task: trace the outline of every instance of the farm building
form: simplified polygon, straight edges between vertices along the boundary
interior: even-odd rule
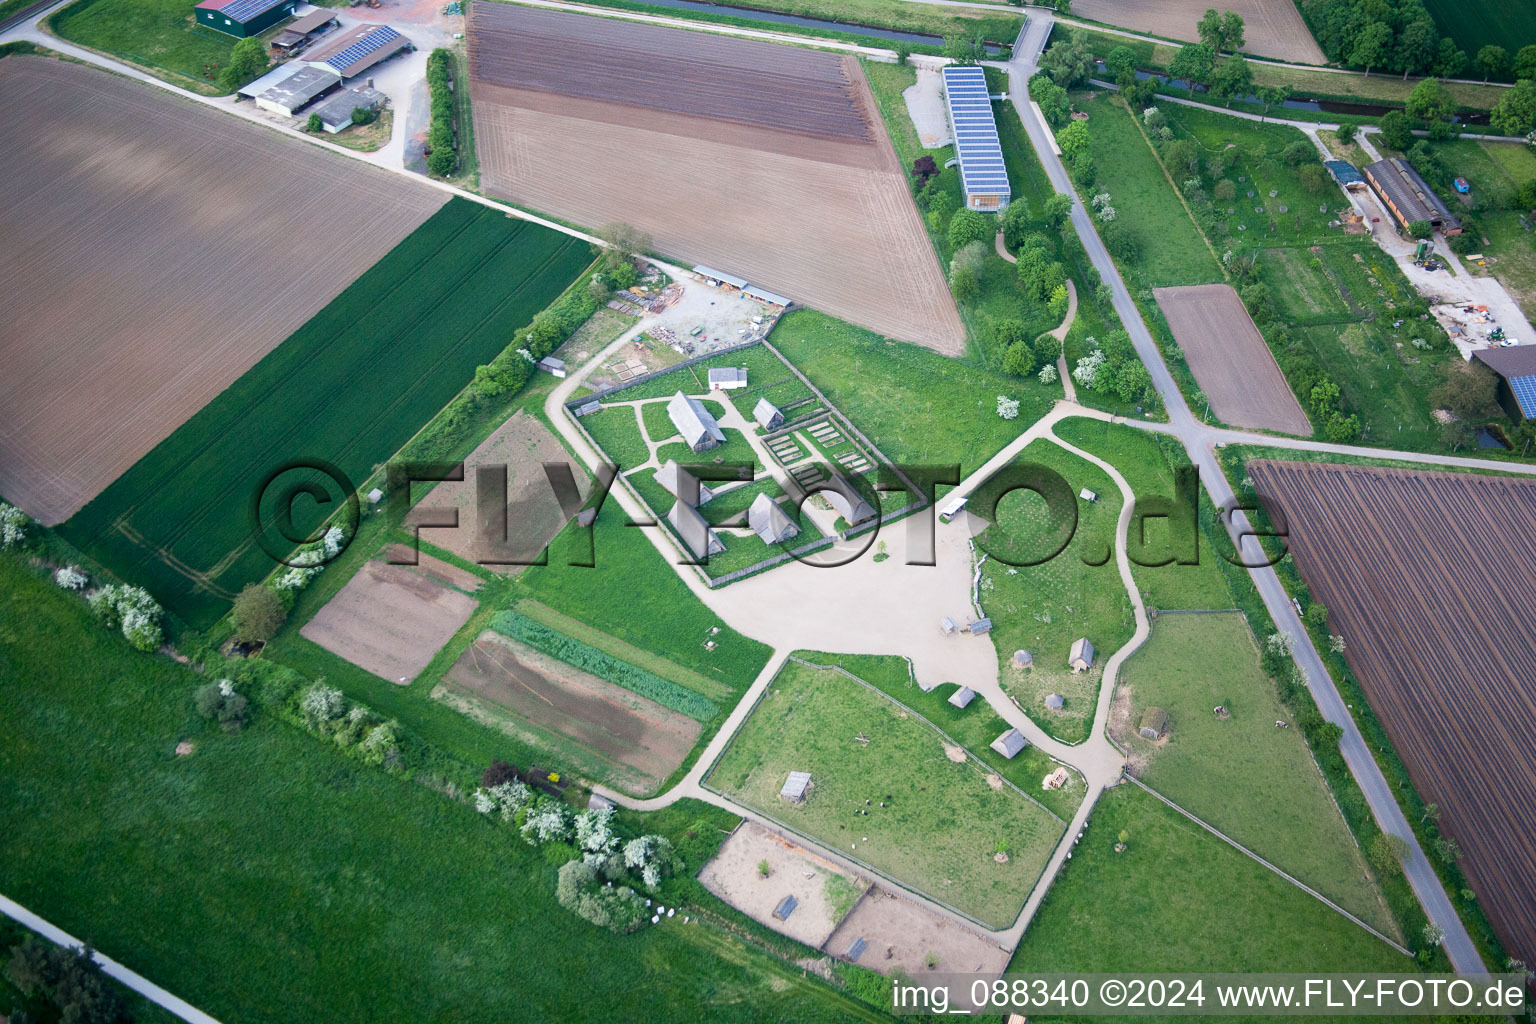
[[[990,617],[983,617],[970,623],[968,630],[972,635],[979,636],[990,632],[993,627],[993,623]]]
[[[233,36],[241,38],[257,35],[293,14],[297,0],[203,0],[195,6],[197,24]]]
[[[798,535],[800,531],[798,526],[794,524],[774,500],[764,493],[759,493],[748,509],[748,526],[768,545],[783,543]]]
[[[726,548],[694,506],[680,500],[674,503],[668,514],[668,520],[693,556],[701,561],[712,555],[722,553]]]
[[[725,436],[715,419],[698,400],[688,397],[679,389],[669,401],[667,407],[668,416],[692,451],[699,452],[715,447],[725,441]]]
[[[1033,659],[1032,655],[1028,650],[1019,649],[1014,652],[1011,659],[1013,666],[1019,668],[1031,667]]]
[[[713,496],[713,492],[690,472],[683,468],[674,460],[670,460],[655,474],[656,481],[677,499],[690,505],[697,506],[708,502]]]
[[[748,281],[743,278],[721,272],[709,267],[701,265],[697,265],[692,268],[692,272],[703,278],[712,285],[719,286],[727,286],[739,290],[748,288]]]
[[[398,54],[412,49],[413,45],[409,39],[387,25],[360,25],[327,41],[308,55],[310,65],[327,67],[339,74],[344,81],[354,78],[380,63]]]
[[[1092,665],[1095,652],[1092,643],[1085,637],[1074,642],[1069,653],[1069,665],[1074,673],[1088,670]]]
[[[341,78],[330,69],[308,66],[300,66],[290,75],[254,96],[255,105],[261,109],[291,117],[316,100],[341,88]]]
[[[1432,227],[1448,236],[1459,234],[1462,229],[1459,220],[1452,215],[1444,203],[1415,170],[1402,159],[1390,158],[1367,165],[1364,169],[1365,178],[1405,230],[1414,221],[1427,221]]]
[[[791,771],[788,775],[787,779],[781,790],[780,797],[793,803],[802,803],[812,786],[812,778],[810,772],[798,771]]]
[[[755,285],[750,285],[742,288],[742,294],[750,298],[754,298],[771,306],[786,307],[792,304],[792,300]]]
[[[958,630],[958,626],[954,619],[946,616],[940,620],[940,631],[946,635],[954,635]]]
[[[338,22],[335,12],[327,8],[321,7],[299,17],[284,27],[283,31],[271,41],[272,47],[288,54],[294,53],[327,31]]]
[[[983,68],[976,66],[946,66],[942,72],[947,113],[960,165],[962,182],[967,208],[995,213],[1008,205],[1010,192],[1006,170]]]
[[[746,369],[738,367],[724,367],[708,369],[708,383],[710,391],[723,390],[733,390],[747,387],[748,382]]]
[[[1478,349],[1473,357],[1499,375],[1498,401],[1505,411],[1513,420],[1536,419],[1536,345],[1524,345],[1511,348]]]
[[[834,471],[829,480],[824,484],[821,492],[839,514],[850,526],[859,524],[871,518],[876,513],[870,504],[845,477]]]
[[[558,378],[563,378],[567,376],[566,364],[561,360],[552,356],[547,356],[536,363],[538,368]]]
[[[1012,728],[1002,734],[990,744],[990,748],[1006,758],[1011,759],[1028,746],[1028,741],[1017,728]]]
[[[1358,169],[1348,162],[1340,160],[1330,160],[1323,163],[1338,184],[1348,189],[1355,190],[1366,188],[1365,178]]]
[[[311,109],[310,113],[319,117],[323,128],[327,133],[336,134],[352,124],[352,117],[354,110],[361,108],[376,112],[386,104],[387,98],[383,93],[368,87],[352,87],[333,94]],[[546,363],[559,364],[560,371],[554,375],[561,377],[565,376],[563,363],[550,357],[540,362],[540,367],[545,368]]]
[[[755,421],[766,430],[773,430],[783,425],[784,419],[782,411],[766,398],[760,398],[754,407],[753,416]]]
[[[1064,699],[1062,695],[1054,693],[1046,695],[1045,702],[1047,708],[1054,711],[1058,711],[1064,709]]]
[[[1142,717],[1139,727],[1138,732],[1143,738],[1155,741],[1164,735],[1168,726],[1168,716],[1162,708],[1153,706],[1148,708]]]
[[[948,700],[949,704],[962,709],[968,706],[971,701],[975,698],[976,694],[970,687],[961,685],[956,691]]]

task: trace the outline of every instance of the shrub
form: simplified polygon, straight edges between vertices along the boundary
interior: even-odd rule
[[[598,883],[595,871],[581,860],[573,860],[560,867],[556,889],[557,900],[560,904],[590,923],[619,933],[633,932],[643,923],[646,910],[642,899],[628,886],[609,888]]]
[[[32,520],[17,507],[0,501],[0,549],[8,549],[20,543],[25,539],[26,529]]]
[[[994,233],[994,227],[987,216],[978,211],[969,209],[959,209],[950,220],[947,235],[951,249],[958,250],[975,241],[984,240]]]
[[[77,566],[72,565],[56,570],[54,576],[56,584],[63,589],[74,591],[79,591],[89,584],[89,576]]]
[[[1033,373],[1038,365],[1035,352],[1028,341],[1020,340],[1011,345],[1005,353],[1002,364],[1003,372],[1015,377],[1024,377]]]
[[[308,117],[306,124],[306,131],[313,133],[318,133],[324,130],[323,122],[317,113],[311,113]]]
[[[1408,842],[1393,833],[1381,832],[1371,842],[1368,849],[1368,858],[1373,866],[1383,875],[1401,874],[1403,868],[1403,860],[1408,856],[1409,850]]]
[[[378,115],[376,111],[370,107],[359,106],[354,108],[351,114],[351,120],[352,124],[361,126],[369,124],[373,122],[377,119]]]
[[[90,947],[61,947],[49,945],[29,932],[22,943],[12,949],[5,973],[23,997],[45,999],[60,1011],[57,1019],[75,1024],[108,1024],[131,1019],[119,991],[106,976]],[[27,1018],[24,1012],[14,1010],[10,1019],[17,1022]]]
[[[428,59],[426,76],[429,89],[430,107],[427,166],[429,173],[438,177],[447,177],[455,171],[458,163],[453,123],[453,102],[449,79],[451,55],[447,49],[439,48],[433,50]]]
[[[264,642],[271,639],[286,621],[287,611],[278,595],[273,589],[257,584],[247,584],[234,600],[231,614],[236,638],[243,642]]]
[[[143,588],[115,584],[102,587],[89,596],[88,603],[100,621],[109,629],[118,628],[133,647],[146,652],[156,650],[163,643],[163,634],[160,623],[164,611]]]
[[[1382,117],[1380,124],[1382,138],[1390,148],[1405,151],[1413,142],[1411,126],[1406,114],[1398,110],[1392,110]]]
[[[1123,262],[1134,263],[1139,259],[1140,249],[1135,235],[1123,222],[1115,221],[1102,226],[1100,233],[1107,249],[1114,258]]]
[[[247,698],[234,690],[233,682],[227,678],[197,688],[194,694],[194,705],[199,715],[207,720],[218,722],[224,731],[232,733],[240,731],[249,720],[250,712],[250,703]]]
[[[398,722],[391,720],[371,727],[358,745],[359,752],[366,763],[378,765],[398,756],[400,726]]]
[[[313,728],[320,728],[341,717],[346,712],[346,701],[341,691],[327,685],[322,681],[317,681],[304,694],[300,700],[300,713],[308,724]]]

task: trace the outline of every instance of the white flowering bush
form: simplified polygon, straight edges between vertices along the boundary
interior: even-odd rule
[[[472,799],[476,811],[481,814],[490,814],[497,809],[497,801],[486,788],[478,788]]]
[[[512,780],[481,791],[491,802],[491,810],[499,812],[501,819],[507,822],[512,821],[518,812],[529,805],[533,799],[533,792],[530,787],[521,781]],[[479,809],[479,793],[477,793],[477,809]]]
[[[1072,373],[1074,380],[1080,385],[1086,388],[1093,388],[1099,372],[1106,359],[1105,353],[1100,349],[1096,348],[1078,361]]]
[[[341,552],[346,540],[345,530],[340,525],[332,525],[320,540],[300,548],[293,559],[293,564],[298,567],[315,567],[316,572]]]
[[[1093,196],[1090,203],[1093,209],[1100,210],[1110,205],[1112,198],[1111,194],[1107,192],[1101,192]]]
[[[616,833],[613,825],[614,809],[610,807],[585,810],[576,816],[574,827],[577,846],[586,853],[603,856],[615,851],[620,843],[620,838]]]
[[[80,591],[89,584],[89,576],[77,566],[71,566],[59,568],[54,575],[55,582],[61,588],[72,591]]]
[[[1012,420],[1017,418],[1020,405],[1019,400],[1002,395],[997,395],[997,415],[1006,420]]]
[[[303,694],[300,700],[300,712],[308,723],[313,727],[319,727],[341,718],[346,712],[346,701],[341,691],[322,682],[317,682]]]
[[[1424,338],[1420,337],[1416,337],[1410,340],[1412,345],[1416,350],[1426,350],[1431,347],[1430,342]]]
[[[1096,215],[1097,220],[1102,223],[1109,223],[1115,221],[1117,217],[1117,210],[1111,205],[1106,205],[1101,207]]]
[[[669,840],[659,835],[649,834],[631,840],[623,846],[623,860],[626,867],[633,870],[639,870],[645,885],[653,888],[676,867],[676,854]]]
[[[1291,634],[1284,632],[1278,632],[1270,635],[1266,640],[1266,648],[1270,653],[1281,656],[1290,656],[1294,643],[1294,638]]]
[[[1059,378],[1058,370],[1055,364],[1048,363],[1039,371],[1038,378],[1041,384],[1050,385],[1056,383]]]
[[[1329,648],[1331,653],[1338,654],[1344,653],[1346,649],[1346,643],[1345,639],[1342,635],[1334,634],[1329,636]]]
[[[113,584],[100,588],[89,596],[88,602],[92,610],[108,629],[118,628],[131,645],[142,651],[155,651],[164,641],[161,620],[164,612],[147,591],[139,587]]]
[[[532,845],[557,841],[567,841],[571,838],[573,829],[570,810],[562,803],[545,799],[532,808],[525,819],[521,832],[524,839]]]
[[[25,538],[26,528],[31,522],[30,518],[18,508],[7,503],[0,501],[0,548],[9,548],[19,543]]]

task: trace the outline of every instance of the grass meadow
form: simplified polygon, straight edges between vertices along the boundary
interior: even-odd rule
[[[0,856],[6,864],[6,894],[223,1021],[568,1020],[597,1014],[654,1021],[836,1021],[882,1017],[774,955],[748,924],[698,893],[691,877],[736,818],[691,801],[630,822],[673,837],[687,858],[687,870],[662,888],[664,903],[707,901],[706,920],[683,925],[683,914],[624,938],[591,926],[559,907],[553,895],[557,865],[463,803],[345,756],[330,745],[262,714],[238,736],[207,728],[192,709],[191,693],[207,678],[169,660],[132,651],[120,637],[97,626],[83,603],[9,556],[0,560]],[[180,758],[172,750],[184,738],[196,752]]]
[[[555,299],[591,260],[584,243],[455,198],[291,336],[62,526],[63,536],[121,576],[147,587],[169,610],[198,629],[221,617],[234,593],[273,569],[274,558],[253,541],[249,508],[267,476],[297,459],[320,458],[338,467],[358,487],[469,382],[476,368],[506,347],[508,335]],[[289,470],[266,492],[260,515],[268,530],[275,532],[282,503],[276,496],[291,483],[319,480],[326,499],[294,501],[291,536],[306,537],[335,507],[341,487],[314,474]]]
[[[1396,925],[1302,735],[1260,665],[1258,649],[1244,616],[1234,613],[1204,615],[1168,615],[1157,618],[1147,644],[1124,664],[1117,693],[1116,735],[1147,784],[1387,934],[1397,933]],[[1148,706],[1164,708],[1171,726],[1166,740],[1154,744],[1134,731]],[[1212,712],[1217,705],[1227,708],[1231,717],[1219,720]],[[1276,721],[1290,721],[1291,728],[1276,728]]]
[[[1309,895],[1202,830],[1146,793],[1126,783],[1104,793],[1073,857],[1056,880],[1009,965],[1009,971],[1026,972],[1348,972],[1415,973],[1414,962]],[[1116,854],[1114,847],[1120,834],[1126,833],[1126,851]]]
[[[217,82],[221,68],[228,62],[236,38],[196,24],[191,6],[184,0],[80,0],[61,9],[48,19],[49,27],[61,38],[123,59],[146,68],[184,88],[207,95],[221,95],[226,92]]]
[[[1008,788],[993,789],[975,763],[950,761],[941,735],[866,686],[832,672],[788,662],[708,775],[707,785],[996,928],[1013,922],[1061,833],[1062,823],[1041,807]],[[814,788],[803,804],[791,805],[777,796],[790,770],[810,771]],[[1005,864],[994,859],[1001,843],[1010,856]]]

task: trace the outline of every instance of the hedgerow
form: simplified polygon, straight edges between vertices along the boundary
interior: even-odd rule
[[[450,74],[452,55],[448,49],[439,48],[432,51],[427,62],[426,79],[429,87],[430,107],[427,166],[430,173],[439,177],[448,177],[458,166],[454,120],[454,105]]]

